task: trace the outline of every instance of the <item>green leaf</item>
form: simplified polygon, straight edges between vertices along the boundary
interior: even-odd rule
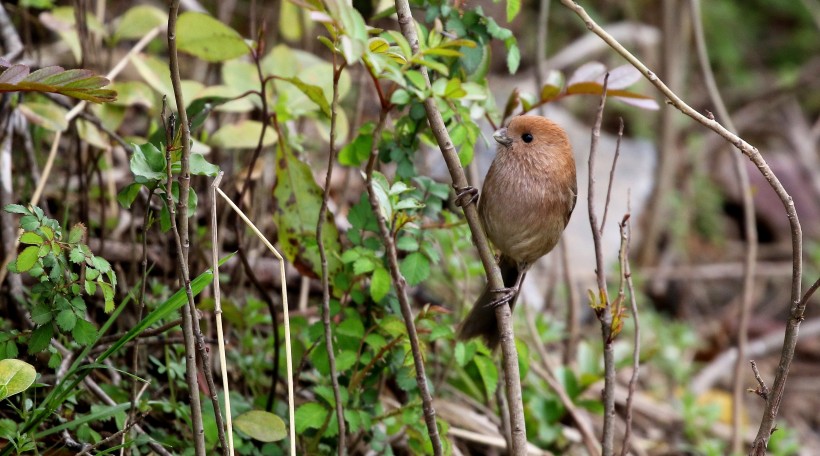
[[[44,240],[42,237],[34,232],[24,232],[20,238],[20,243],[30,245],[39,245],[43,244]]]
[[[320,429],[326,420],[329,410],[320,404],[315,402],[309,402],[301,405],[295,412],[295,426],[298,433],[303,433],[308,429]]]
[[[65,131],[69,125],[66,119],[67,110],[59,106],[52,102],[46,101],[39,102],[27,100],[18,106],[21,112],[26,118],[30,122],[51,131]]]
[[[475,356],[473,360],[483,381],[487,397],[493,397],[498,384],[498,371],[494,362],[486,356]]]
[[[512,22],[515,17],[517,16],[520,11],[521,7],[521,0],[507,0],[506,11],[507,23]]]
[[[339,163],[345,166],[359,167],[363,163],[369,158],[372,148],[374,124],[370,122],[364,125],[360,128],[357,136],[349,143],[340,150],[339,155]]]
[[[120,17],[118,25],[113,35],[112,40],[116,42],[123,39],[134,39],[141,38],[154,28],[163,24],[167,23],[168,18],[166,12],[156,7],[148,5],[140,5],[131,8],[124,14]]]
[[[236,417],[233,422],[236,428],[256,440],[264,442],[272,442],[284,439],[287,435],[285,424],[281,418],[274,414],[266,411],[256,410],[251,410]]]
[[[347,318],[336,327],[336,333],[339,335],[360,339],[364,337],[365,331],[364,325],[358,316],[357,316]]]
[[[415,251],[400,261],[400,269],[408,284],[412,286],[420,283],[428,277],[430,273],[430,266],[429,259],[423,254]]]
[[[28,389],[33,383],[36,378],[36,370],[32,365],[20,360],[14,359],[4,359],[0,361],[0,401],[6,398],[24,391]]]
[[[82,250],[78,247],[73,247],[69,254],[69,259],[72,263],[77,264],[81,264],[85,262],[86,257]]]
[[[297,77],[292,77],[290,78],[282,78],[281,80],[287,81],[295,86],[313,102],[318,105],[324,114],[329,117],[331,116],[331,109],[323,90],[320,86],[306,83]]]
[[[102,273],[106,273],[111,270],[111,266],[109,262],[103,258],[98,256],[94,256],[91,261],[94,268],[98,269]]]
[[[278,229],[278,240],[288,260],[304,273],[309,271],[316,277],[321,276],[321,265],[316,236],[317,223],[321,205],[323,192],[314,179],[312,170],[308,165],[295,157],[288,147],[279,147],[277,151],[277,164],[276,183],[273,191],[276,207],[273,217]],[[321,233],[325,249],[328,266],[328,273],[331,278],[341,267],[340,257],[341,245],[338,230],[332,214],[328,209]]]
[[[21,273],[30,270],[36,263],[38,259],[38,255],[39,247],[35,245],[27,247],[18,255],[16,263],[16,267],[17,271]]]
[[[17,204],[9,204],[4,207],[5,212],[12,213],[26,215],[30,214],[30,211],[25,207],[21,205]]]
[[[189,163],[191,174],[198,175],[203,175],[213,177],[217,175],[220,169],[219,166],[213,164],[207,161],[203,155],[199,154],[191,154]]]
[[[374,270],[371,280],[370,287],[370,293],[372,298],[375,302],[379,302],[389,293],[391,284],[391,278],[389,273],[384,267],[379,267]]]
[[[48,346],[53,335],[53,328],[51,324],[46,324],[39,327],[32,332],[29,339],[28,350],[28,354],[35,354],[45,350]]]
[[[38,325],[43,325],[51,321],[53,317],[51,308],[46,304],[41,302],[34,305],[31,311],[31,318],[34,323]]]
[[[151,143],[147,143],[142,145],[133,144],[133,154],[130,160],[130,170],[134,175],[136,183],[148,183],[163,182],[166,178],[166,162],[164,154]]]
[[[129,209],[135,200],[143,186],[143,184],[137,183],[131,183],[122,189],[117,195],[117,199],[121,206],[127,209]]]
[[[507,47],[507,64],[510,74],[515,74],[520,64],[521,57],[520,54],[520,50],[517,45],[513,43]]]
[[[65,70],[59,66],[46,67],[29,74],[29,69],[26,65],[16,64],[6,69],[0,76],[0,93],[7,92],[24,92],[57,93],[76,98],[97,103],[115,101],[117,92],[107,89],[100,89],[109,83],[108,79],[95,75],[89,70],[79,69]]]
[[[95,342],[98,333],[96,327],[89,322],[83,319],[77,319],[74,327],[72,330],[72,336],[78,344],[85,346]]]
[[[55,321],[60,329],[65,332],[71,331],[74,327],[77,320],[77,317],[73,310],[69,309],[65,309],[58,313],[55,319]]]
[[[177,39],[178,49],[210,62],[219,62],[232,59],[249,53],[250,49],[243,39],[236,31],[214,18],[206,14],[194,12],[185,12],[179,16],[177,26]]]
[[[71,229],[69,233],[68,242],[72,244],[76,244],[81,242],[85,236],[86,230],[85,226],[80,223],[76,223]]]
[[[225,124],[211,136],[208,142],[211,146],[219,147],[227,149],[253,149],[257,147],[262,131],[263,125],[260,121],[247,120],[243,120],[238,122]],[[278,139],[276,131],[272,128],[266,128],[262,146],[267,147],[276,143]]]

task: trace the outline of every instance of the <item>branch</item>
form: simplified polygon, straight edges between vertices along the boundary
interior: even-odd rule
[[[511,308],[503,304],[495,309],[498,322],[512,429],[513,448],[509,452],[515,456],[526,454],[526,432],[518,360],[511,319]],[[430,97],[423,101],[429,124],[439,146],[455,187],[464,188],[469,185],[448,132],[434,99]],[[488,277],[488,286],[492,289],[500,289],[504,287],[500,271],[481,225],[476,206],[468,203],[464,208],[464,212],[483,265]],[[414,21],[407,0],[395,0],[396,10],[401,31],[410,44],[413,54],[419,51],[419,42]],[[427,69],[423,65],[419,69],[429,90],[431,86]]]
[[[381,109],[379,121],[374,131],[370,157],[367,165],[366,174],[367,189],[371,208],[377,220],[381,237],[386,249],[386,255],[391,276],[396,289],[402,315],[406,326],[416,372],[416,380],[422,401],[424,416],[434,455],[440,456],[444,453],[436,422],[436,415],[425,372],[424,360],[420,348],[412,310],[410,304],[406,288],[406,281],[401,272],[398,261],[398,255],[393,236],[381,211],[372,178],[374,169],[378,157],[379,141],[390,109],[389,106]]]
[[[322,309],[322,318],[324,329],[324,335],[335,405],[338,427],[338,438],[337,447],[339,456],[343,456],[347,452],[346,435],[346,430],[344,418],[342,400],[339,386],[330,321],[330,292],[327,260],[322,231],[327,212],[332,173],[336,156],[335,143],[338,102],[338,83],[344,64],[337,66],[337,55],[335,51],[332,55],[333,71],[333,92],[332,97],[329,141],[328,162],[322,202],[317,221],[316,235],[321,264],[321,274],[323,292]]]
[[[572,0],[561,0],[562,4],[577,14],[584,22],[588,29],[600,37],[614,50],[622,56],[644,75],[652,84],[668,98],[668,103],[680,111],[721,136],[752,161],[775,192],[783,205],[790,224],[792,244],[792,279],[790,297],[790,317],[787,324],[782,351],[776,374],[751,454],[756,455],[764,455],[780,406],[790,365],[794,355],[798,332],[805,310],[805,302],[801,302],[802,255],[802,231],[792,198],[785,189],[757,149],[713,119],[709,119],[692,108],[667,87],[660,78],[600,27],[586,12],[582,7]]]

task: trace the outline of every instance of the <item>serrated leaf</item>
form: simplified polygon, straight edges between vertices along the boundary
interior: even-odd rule
[[[400,269],[408,284],[412,286],[420,283],[428,277],[430,273],[430,266],[429,259],[423,254],[415,251],[400,261]]]
[[[72,97],[97,103],[115,101],[117,92],[109,89],[101,89],[110,82],[106,78],[95,75],[89,70],[80,69],[64,70],[60,67],[48,67],[29,74],[21,80],[17,80],[23,72],[17,65],[4,71],[6,81],[0,80],[0,92],[26,92],[57,93]],[[13,68],[12,73],[6,74]]]
[[[60,329],[65,332],[71,331],[74,327],[76,323],[77,319],[76,315],[73,310],[69,309],[65,309],[58,313],[55,319],[55,321]]]
[[[32,365],[23,361],[15,359],[4,359],[0,361],[0,401],[6,398],[24,391],[32,385],[36,378],[36,370]]]
[[[69,259],[72,263],[76,264],[80,264],[84,263],[86,258],[85,255],[79,247],[73,247],[69,253]]]
[[[103,258],[98,256],[94,256],[91,260],[92,266],[98,270],[102,273],[106,273],[112,269],[109,262]]]
[[[206,14],[195,12],[185,12],[179,16],[177,26],[177,41],[178,49],[210,62],[219,62],[235,58],[247,54],[250,50],[242,37],[236,31],[214,18]]]
[[[311,402],[300,405],[295,412],[295,423],[296,431],[301,434],[308,429],[317,429],[321,428],[325,421],[329,412],[330,411],[318,403],[312,402]]]
[[[5,211],[9,213],[20,214],[27,215],[25,214],[30,214],[30,211],[25,207],[21,205],[17,204],[7,204],[4,208]]]
[[[277,151],[277,177],[273,192],[276,205],[274,221],[278,228],[278,239],[286,257],[302,273],[314,277],[321,276],[321,266],[316,233],[317,223],[321,205],[323,192],[314,179],[311,168],[305,163],[295,157],[288,147],[279,147]],[[328,265],[328,273],[331,277],[342,267],[339,258],[341,247],[338,230],[332,214],[328,209],[321,233],[323,239]]]
[[[72,336],[76,342],[82,345],[88,345],[96,341],[97,335],[97,329],[89,322],[83,319],[77,319],[76,323],[72,331]]]
[[[38,259],[39,247],[35,245],[27,247],[18,255],[16,262],[16,268],[18,272],[22,273],[30,270],[36,263]]]
[[[374,270],[371,278],[370,289],[371,298],[378,303],[389,293],[391,284],[391,278],[389,273],[384,267],[379,267]]]
[[[31,318],[34,323],[38,325],[42,325],[47,323],[52,320],[53,316],[51,309],[47,304],[43,303],[39,303],[34,305],[31,311]]]
[[[228,149],[253,149],[257,147],[262,131],[263,124],[259,121],[247,120],[243,120],[236,123],[230,123],[223,126],[212,135],[208,142],[212,146]],[[262,143],[262,147],[268,147],[276,143],[278,139],[276,131],[272,128],[266,128],[264,137]]]
[[[28,354],[34,354],[39,353],[47,348],[53,335],[53,328],[51,324],[46,324],[35,329],[31,334],[28,344]]]
[[[284,439],[287,435],[284,421],[278,416],[266,411],[256,410],[251,410],[236,417],[233,422],[236,428],[247,435],[256,440],[264,442],[272,442]]]
[[[35,245],[39,245],[43,244],[44,240],[42,237],[34,232],[24,232],[20,238],[20,243],[22,244]]]
[[[83,240],[86,232],[86,229],[84,225],[80,223],[76,223],[71,229],[69,233],[68,242],[72,244],[77,244]]]

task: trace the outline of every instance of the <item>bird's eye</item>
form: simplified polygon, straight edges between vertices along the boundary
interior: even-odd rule
[[[521,135],[522,140],[526,143],[530,143],[533,139],[533,136],[529,133],[525,133]]]

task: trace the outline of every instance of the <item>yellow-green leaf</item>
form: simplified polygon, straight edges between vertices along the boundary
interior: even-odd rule
[[[194,12],[185,12],[179,16],[177,27],[177,42],[179,50],[196,56],[204,60],[212,62],[219,62],[232,59],[248,53],[250,49],[238,32],[227,26],[218,20],[206,14]]]
[[[260,121],[244,120],[239,122],[225,125],[212,135],[209,141],[209,145],[229,149],[249,149],[256,148],[261,134],[263,125]],[[265,129],[265,134],[262,144],[265,147],[275,144],[278,138],[276,132],[271,126]]]
[[[14,359],[4,359],[0,361],[0,400],[19,393],[29,388],[33,383],[36,377],[36,370],[32,365],[20,360]]]

